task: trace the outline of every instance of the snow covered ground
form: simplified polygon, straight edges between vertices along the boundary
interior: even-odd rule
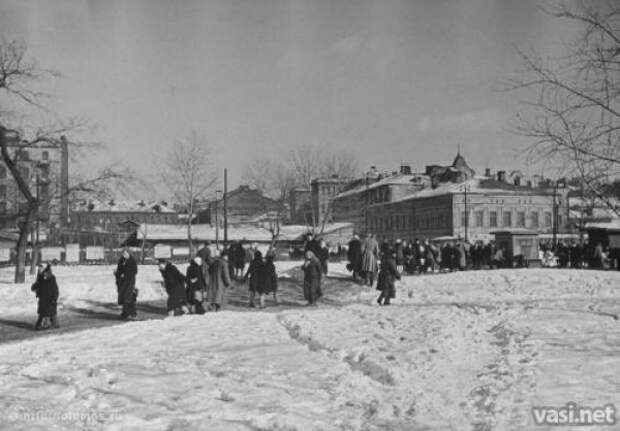
[[[237,305],[219,313],[136,322],[0,345],[0,424],[10,429],[96,429],[123,430],[198,429],[221,430],[484,430],[545,429],[532,424],[531,406],[562,406],[571,401],[588,406],[620,405],[620,322],[614,318],[620,311],[620,272],[545,269],[480,271],[403,278],[392,307],[378,307],[375,290],[350,283],[343,264],[331,264],[322,304],[317,307],[302,307],[300,262],[278,262],[283,304],[252,312]],[[91,306],[116,300],[110,267],[56,267],[63,306]],[[11,274],[0,270],[0,311],[14,315],[33,312],[34,301],[28,287],[3,283]],[[142,300],[163,297],[156,267],[140,267],[138,286]],[[246,286],[237,286],[230,291],[231,298],[244,299]]]

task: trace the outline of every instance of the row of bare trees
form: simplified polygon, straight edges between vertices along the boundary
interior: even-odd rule
[[[263,158],[254,160],[244,168],[243,180],[249,185],[257,189],[276,200],[279,204],[279,219],[283,215],[291,191],[296,188],[311,189],[311,183],[316,178],[337,176],[341,178],[353,179],[358,176],[358,163],[354,155],[349,152],[334,150],[327,145],[313,144],[303,144],[293,147],[276,159],[272,158]],[[304,221],[312,231],[322,232],[333,210],[332,206],[317,207],[317,203],[310,199],[310,218]],[[279,223],[276,223],[272,229],[274,237],[278,236]]]

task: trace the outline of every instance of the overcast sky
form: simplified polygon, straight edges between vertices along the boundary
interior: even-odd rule
[[[194,129],[218,148],[218,161],[229,168],[232,186],[239,185],[243,166],[254,157],[281,154],[288,146],[300,143],[324,143],[356,153],[362,169],[374,164],[381,168],[397,168],[402,160],[421,171],[426,164],[451,162],[459,144],[468,161],[479,173],[486,168],[525,168],[523,161],[513,157],[526,142],[506,131],[517,113],[517,95],[498,91],[500,81],[521,67],[514,46],[553,55],[570,36],[568,29],[539,10],[542,1],[534,0],[281,0],[104,0],[1,0],[0,5],[0,36],[24,41],[41,66],[57,70],[65,76],[53,86],[55,109],[63,116],[81,116],[100,126],[98,137],[110,146],[109,158],[122,159],[135,168],[147,170],[151,153],[164,150]]]

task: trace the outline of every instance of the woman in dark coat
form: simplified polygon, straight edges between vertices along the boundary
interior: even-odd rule
[[[185,288],[185,278],[175,265],[169,262],[164,261],[160,261],[159,268],[164,281],[164,286],[168,295],[167,306],[168,315],[173,316],[177,312],[188,313],[187,302],[187,296]]]
[[[238,242],[233,245],[232,251],[234,263],[235,275],[235,279],[240,279],[243,275],[243,271],[245,264],[246,253],[242,243]]]
[[[304,298],[308,301],[308,305],[314,305],[317,300],[322,296],[321,287],[321,280],[323,271],[320,262],[312,251],[306,251],[306,259],[302,267],[304,274]]]
[[[352,273],[354,281],[356,281],[361,272],[362,261],[362,257],[361,242],[358,236],[354,235],[352,239],[348,244],[347,256],[350,263],[350,269]]]
[[[187,301],[190,306],[192,312],[199,314],[204,314],[205,310],[202,304],[206,291],[206,281],[203,274],[203,266],[202,257],[196,256],[190,263],[186,271],[187,293]]]
[[[263,288],[263,293],[266,294],[273,293],[274,304],[278,304],[277,295],[278,281],[277,274],[274,262],[274,256],[271,254],[267,254],[263,268],[262,284]]]
[[[263,269],[264,264],[261,251],[255,251],[253,260],[252,260],[244,277],[244,281],[249,280],[249,284],[250,298],[249,307],[255,307],[254,301],[256,294],[260,294],[261,307],[265,306],[264,305],[263,289],[262,285]]]
[[[52,273],[49,263],[44,269],[40,267],[40,271],[34,284],[32,285],[31,290],[36,293],[38,300],[38,309],[37,307],[38,318],[35,325],[35,330],[46,329],[49,327],[58,328],[59,326],[57,318],[57,303],[59,295],[59,291],[55,277]]]
[[[136,303],[138,291],[135,286],[137,271],[137,265],[134,259],[127,250],[124,250],[118,262],[116,270],[114,272],[116,279],[118,294],[118,304],[124,306],[120,317],[130,320],[135,320],[137,315],[136,308]]]
[[[394,256],[394,250],[390,250],[385,253],[382,259],[381,266],[378,276],[377,286],[377,290],[382,291],[377,300],[380,305],[390,305],[390,299],[395,298],[395,281],[401,279],[400,273],[398,272]]]

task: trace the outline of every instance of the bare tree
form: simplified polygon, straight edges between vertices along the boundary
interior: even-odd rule
[[[567,53],[561,57],[548,59],[519,51],[525,66],[525,73],[508,82],[508,88],[535,94],[525,104],[529,109],[529,115],[519,115],[519,121],[515,128],[516,133],[533,139],[533,144],[527,149],[528,161],[539,161],[562,166],[566,176],[579,176],[587,193],[593,195],[620,216],[620,210],[605,192],[605,186],[620,175],[620,6],[610,3],[608,7],[600,8],[584,5],[577,7],[560,4],[547,11],[553,16],[579,25],[581,29],[579,37],[567,46]]]
[[[355,178],[358,172],[358,165],[356,160],[350,152],[332,150],[328,145],[307,145],[298,146],[292,149],[288,154],[287,161],[294,173],[296,180],[296,185],[311,189],[313,180],[320,177],[325,177],[338,176],[339,178],[350,179]],[[310,198],[311,214],[311,226],[314,231],[318,230],[322,232],[328,219],[329,219],[332,211],[332,206],[331,201],[324,208],[316,207],[316,203]],[[321,223],[319,227],[319,220]]]
[[[280,226],[284,217],[290,192],[296,186],[296,180],[294,171],[290,168],[281,160],[263,159],[258,159],[247,165],[243,174],[243,180],[249,185],[278,202],[278,209],[275,220],[270,220],[270,230],[273,241],[279,236],[280,230]]]
[[[30,133],[23,127],[13,127],[9,125],[10,119],[4,111],[0,119],[0,155],[17,187],[25,204],[19,214],[19,235],[16,249],[17,255],[15,273],[15,283],[25,282],[26,249],[28,236],[32,231],[33,222],[38,215],[40,207],[51,202],[53,198],[57,199],[65,197],[74,192],[92,192],[110,180],[120,178],[123,174],[111,168],[107,168],[95,175],[86,179],[82,179],[46,198],[49,202],[44,202],[33,189],[32,182],[20,167],[19,159],[24,150],[44,144],[53,148],[58,148],[63,144],[61,136],[77,129],[75,122],[49,127],[30,128]],[[9,42],[1,41],[0,46],[0,93],[25,105],[23,109],[34,108],[46,110],[41,101],[45,97],[44,93],[35,90],[37,82],[43,78],[57,76],[56,73],[42,69],[32,60],[26,59],[26,46],[15,41]],[[18,115],[24,119],[26,115]],[[33,258],[36,254],[34,249]]]
[[[166,154],[164,159],[156,161],[160,166],[159,171],[165,184],[167,185],[175,200],[184,206],[187,213],[187,236],[190,252],[193,253],[194,249],[192,234],[192,222],[197,212],[197,204],[208,199],[217,181],[216,171],[213,167],[212,150],[205,138],[194,131],[185,140],[175,142],[175,146]]]

